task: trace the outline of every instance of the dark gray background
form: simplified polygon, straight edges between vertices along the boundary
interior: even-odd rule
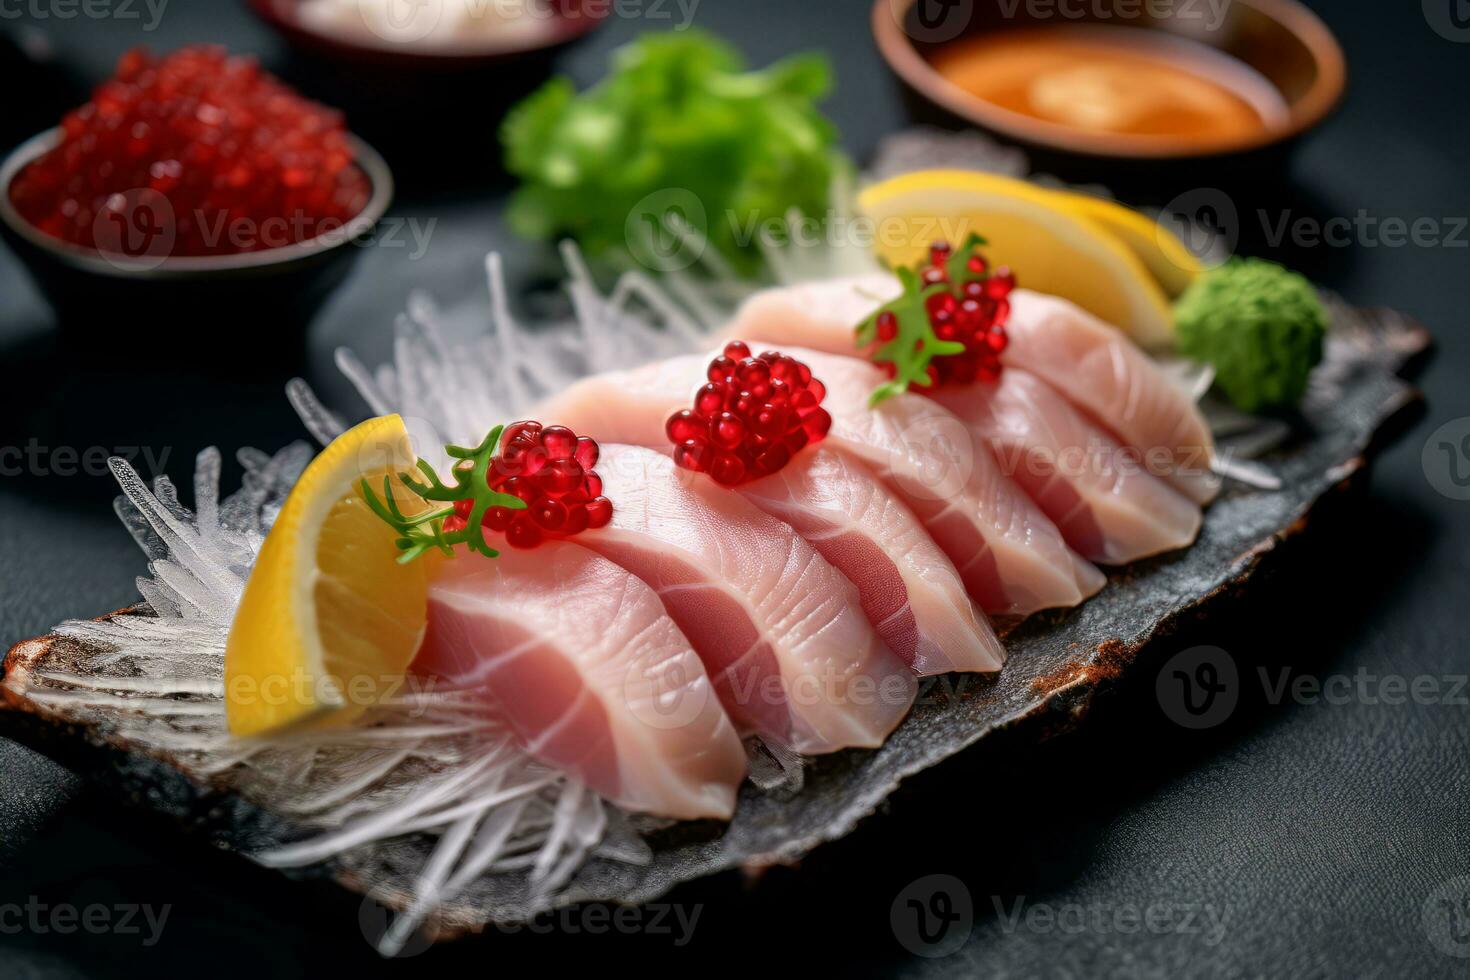
[[[1256,668],[1310,675],[1464,675],[1470,508],[1434,491],[1420,455],[1437,426],[1470,413],[1466,319],[1470,249],[1459,247],[1269,247],[1254,209],[1321,217],[1434,218],[1447,230],[1470,213],[1464,86],[1470,51],[1433,31],[1418,3],[1314,2],[1345,45],[1353,79],[1346,106],[1303,145],[1288,175],[1240,195],[1246,250],[1289,262],[1358,303],[1392,305],[1425,321],[1440,344],[1424,383],[1428,413],[1381,458],[1368,493],[1335,510],[1293,561],[1229,621],[1202,627],[1171,645],[1216,644],[1230,651],[1246,681],[1240,705],[1226,723],[1201,733],[1171,725],[1154,699],[1152,675],[1103,706],[1080,737],[977,754],[907,786],[866,829],[794,870],[714,881],[674,896],[701,914],[688,946],[656,932],[600,937],[583,928],[473,940],[390,965],[377,960],[362,937],[357,904],[325,888],[293,882],[178,834],[157,818],[118,808],[42,755],[0,735],[0,902],[171,904],[161,943],[146,949],[135,935],[0,934],[0,973],[25,977],[263,973],[582,970],[780,971],[799,960],[837,975],[1464,975],[1470,966],[1433,945],[1422,915],[1433,897],[1470,898],[1470,881],[1436,888],[1469,871],[1470,711],[1462,704],[1270,703]],[[345,400],[328,357],[346,341],[375,358],[411,286],[422,285],[449,302],[480,294],[482,254],[506,248],[518,283],[545,273],[545,255],[511,241],[500,218],[502,192],[488,171],[481,188],[405,188],[394,212],[437,224],[427,256],[410,264],[404,250],[372,249],[308,333],[304,352],[241,372],[230,352],[270,336],[219,335],[201,309],[194,371],[88,355],[87,345],[58,339],[50,314],[10,255],[0,250],[0,446],[149,447],[176,480],[186,481],[195,452],[207,445],[276,447],[303,435],[280,390],[294,372]],[[0,643],[132,602],[143,559],[111,514],[109,478],[32,472],[0,479]],[[834,59],[840,87],[827,107],[859,161],[906,117],[868,37],[865,1],[703,0],[695,22],[734,39],[758,65],[798,48],[822,48]],[[63,75],[7,85],[4,123],[10,143],[47,124],[67,98],[66,80],[99,80],[125,48],[214,40],[280,65],[283,48],[234,1],[173,0],[152,34],[139,21],[14,19],[8,4],[0,28],[28,21],[50,35]],[[914,930],[899,893],[930,874],[950,874],[953,907],[973,909],[974,927],[961,951],[941,958],[913,956],[898,939]],[[599,77],[610,49],[650,23],[618,19],[563,63],[581,82]],[[1223,936],[1182,928],[1113,930],[1151,908],[1224,916]],[[148,341],[146,317],[123,309],[98,328]],[[1017,900],[1061,914],[1061,924],[1007,919]],[[473,127],[484,112],[466,92],[462,119]]]

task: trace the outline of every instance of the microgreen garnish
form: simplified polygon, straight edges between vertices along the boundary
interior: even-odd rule
[[[457,514],[454,505],[412,516],[405,516],[394,500],[391,476],[384,476],[382,499],[377,496],[365,477],[360,483],[360,490],[369,508],[399,533],[397,547],[404,552],[398,560],[401,564],[413,561],[433,547],[452,557],[455,547],[461,545],[492,559],[500,554],[485,541],[482,524],[486,513],[492,506],[521,511],[528,505],[517,497],[492,490],[488,483],[487,474],[504,428],[497,425],[475,449],[447,445],[445,452],[452,458],[462,461],[453,467],[454,482],[450,485],[443,482],[430,464],[420,458],[417,465],[427,482],[418,482],[407,474],[399,474],[399,479],[411,491],[426,501],[452,504],[469,500],[473,504],[462,529],[445,531],[445,520]]]
[[[926,387],[933,383],[929,373],[930,362],[937,357],[961,353],[966,349],[962,343],[939,340],[930,321],[928,307],[930,297],[947,292],[949,288],[944,282],[925,287],[916,271],[903,266],[896,271],[904,290],[898,298],[881,307],[857,327],[857,343],[862,348],[880,340],[880,321],[896,329],[895,335],[880,346],[872,357],[876,362],[893,364],[895,371],[894,378],[875,389],[869,400],[870,409],[893,396],[907,391],[911,383]]]
[[[968,281],[985,279],[984,270],[978,272],[969,264],[977,255],[981,247],[987,245],[988,241],[977,233],[971,232],[961,247],[952,251],[945,263],[946,276],[955,287],[960,288]]]
[[[922,387],[995,381],[1001,373],[1000,354],[1008,344],[1005,323],[1009,315],[1009,296],[1016,279],[1005,267],[992,272],[980,249],[987,241],[973,233],[958,250],[941,241],[930,246],[928,262],[894,270],[903,286],[901,296],[878,309],[855,329],[858,348],[876,347],[871,358],[884,366],[891,380],[875,389],[868,404],[873,407],[916,384]]]

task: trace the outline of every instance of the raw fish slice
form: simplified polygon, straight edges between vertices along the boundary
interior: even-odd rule
[[[875,409],[868,407],[869,394],[885,380],[882,372],[870,362],[787,346],[782,350],[807,364],[829,389],[823,407],[833,416],[832,443],[863,458],[910,505],[942,549],[954,560],[971,595],[989,612],[1022,616],[1046,608],[1074,606],[1097,592],[1106,583],[1103,574],[1068,548],[1060,532],[1023,490],[1001,472],[987,446],[973,438],[966,424],[931,400],[911,393],[890,398]]]
[[[1200,504],[1211,502],[1219,491],[1221,479],[1213,472],[1214,444],[1210,429],[1188,394],[1166,378],[1149,357],[1121,333],[1065,299],[1017,289],[1011,295],[1011,315],[1006,328],[1011,342],[1001,358],[1005,364],[1030,369],[1140,453],[1148,469]]]
[[[1003,364],[1028,370],[1039,376],[1142,456],[1151,473],[1165,480],[1199,504],[1208,503],[1217,493],[1221,480],[1211,471],[1214,449],[1209,427],[1188,394],[1164,376],[1153,362],[1124,335],[1068,301],[1018,288],[1010,294],[1011,311],[1007,326],[1010,344],[1002,356]],[[721,336],[780,347],[799,345],[838,354],[854,354],[854,328],[880,305],[899,295],[898,279],[883,273],[813,282],[793,287],[766,290],[749,298]]]
[[[990,672],[1001,668],[1006,654],[986,619],[971,601],[951,560],[938,548],[913,513],[862,464],[841,451],[818,447],[801,453],[779,472],[739,487],[740,492],[766,512],[790,525],[856,586],[866,615],[888,647],[921,676],[953,672]]]
[[[819,754],[849,747],[878,747],[902,719],[915,699],[916,681],[904,663],[886,647],[864,616],[855,587],[787,525],[704,476],[677,470],[671,458],[649,449],[605,443],[597,469],[605,495],[615,503],[610,526],[578,536],[578,542],[628,569],[653,588],[698,653],[736,727],[772,738],[804,754]],[[600,410],[610,414],[620,407],[613,402]],[[585,420],[578,431],[598,432]]]
[[[857,353],[854,329],[880,306],[897,297],[901,291],[899,280],[893,275],[885,272],[812,281],[793,286],[772,288],[755,293],[744,302],[729,325],[718,334],[722,340],[742,339],[758,350],[762,344],[783,349],[789,345],[854,357]]]
[[[1023,615],[1045,608],[1076,605],[1103,586],[1103,575],[1068,549],[1058,530],[1018,487],[1001,475],[987,448],[977,453],[967,426],[933,402],[916,395],[899,396],[870,411],[867,395],[883,379],[878,368],[852,357],[837,357],[783,345],[782,351],[807,363],[828,388],[824,408],[833,416],[833,427],[824,445],[864,461],[917,515],[941,549],[954,561],[971,596],[988,612]],[[664,360],[632,371],[597,375],[574,384],[541,409],[541,415],[603,440],[663,448],[669,444],[663,427],[670,413],[687,404],[704,376],[709,356],[691,355]]]
[[[891,650],[922,676],[953,671],[986,672],[1000,669],[1005,654],[987,620],[974,606],[952,561],[934,543],[910,509],[853,455],[820,447],[801,454],[777,474],[738,488],[757,506],[793,527],[857,587],[865,614]],[[593,432],[606,431],[608,415],[625,394],[604,399],[595,380],[585,400],[573,392],[540,411],[546,418],[569,419]],[[662,422],[687,396],[675,391],[688,385],[676,380],[670,387],[670,403],[656,406],[657,423],[639,428],[620,426],[601,438],[667,449]]]
[[[1116,566],[1190,545],[1198,533],[1202,518],[1200,508],[1173,488],[1144,471],[1141,462],[1042,380],[1019,368],[1006,368],[997,383],[936,388],[930,396],[970,425],[975,434],[989,443],[1003,472],[1019,483],[1056,524],[1071,547],[1090,560]]]
[[[678,818],[729,818],[745,771],[745,753],[700,661],[649,586],[618,565],[574,544],[551,542],[531,552],[506,551],[495,561],[469,555],[437,564],[430,587],[428,631],[414,668],[458,686],[483,691],[492,710],[505,719],[535,757],[581,778],[603,796],[625,808]]]

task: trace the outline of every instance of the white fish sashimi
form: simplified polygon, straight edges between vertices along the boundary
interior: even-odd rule
[[[1194,502],[1145,471],[1142,462],[1042,380],[1018,368],[1006,368],[996,383],[937,388],[929,396],[969,423],[974,433],[990,445],[1003,471],[1022,486],[1056,524],[1071,547],[1089,560],[1108,565],[1119,565],[1187,546],[1195,540],[1203,517]]]
[[[1210,502],[1218,492],[1220,480],[1213,472],[1214,445],[1209,427],[1189,394],[1168,379],[1154,362],[1124,335],[1068,301],[1019,288],[1010,294],[1011,312],[1006,325],[1010,342],[1002,357],[1003,364],[1035,373],[1141,456],[1150,473],[1161,478],[1201,505]],[[854,328],[880,306],[900,293],[899,280],[885,272],[766,290],[749,298],[721,336],[775,346],[798,345],[837,354],[855,354]]]
[[[470,555],[436,564],[430,587],[428,631],[414,669],[484,695],[488,709],[505,721],[535,758],[575,775],[622,808],[678,818],[729,818],[747,760],[735,730],[692,646],[647,584],[614,563],[571,543],[547,542],[531,553],[507,551],[494,561]]]
[[[804,451],[778,472],[740,487],[739,491],[759,507],[790,525],[857,587],[864,611],[886,644],[920,676],[954,672],[987,672],[999,670],[1006,653],[983,615],[966,593],[963,583],[951,560],[938,548],[913,513],[864,466],[849,455],[820,446]]]
[[[986,619],[966,594],[963,582],[949,557],[937,547],[909,508],[857,458],[822,445],[799,454],[777,474],[740,486],[739,491],[763,510],[793,527],[857,587],[864,611],[889,648],[922,676],[953,671],[989,672],[1000,668],[1005,653]],[[635,394],[636,384],[618,375],[592,379],[576,386],[540,410],[544,417],[567,421],[578,431],[591,431],[599,438],[669,450],[662,423],[688,398],[686,372],[697,365],[680,362],[667,385],[657,382],[645,389],[646,399]],[[635,397],[642,407],[626,403]]]
[[[782,351],[808,364],[828,388],[823,406],[834,418],[830,438],[834,444],[861,457],[904,499],[925,525],[938,545],[953,559],[969,591],[987,612],[1023,616],[1043,609],[1075,606],[1102,588],[1105,576],[1068,547],[1059,530],[1019,486],[1001,472],[986,444],[976,439],[964,423],[932,400],[913,394],[900,394],[870,409],[869,395],[885,378],[880,370],[870,362],[787,346]]]
[[[670,457],[642,447],[604,444],[597,471],[615,508],[610,526],[578,536],[578,542],[633,572],[656,592],[698,653],[727,712],[742,731],[755,732],[810,756],[848,747],[878,747],[911,708],[917,685],[906,665],[886,647],[863,614],[855,587],[790,527],[706,477],[677,469]],[[598,427],[578,419],[578,431],[598,433]],[[609,413],[620,410],[616,402],[602,408]]]
[[[1221,481],[1213,471],[1214,445],[1209,426],[1188,394],[1173,383],[1126,336],[1065,299],[1017,289],[1011,295],[1011,314],[1006,328],[1011,341],[1002,356],[1003,364],[1023,368],[1041,377],[1139,453],[1148,469],[1200,504],[1209,503],[1218,493]]]
[[[719,333],[723,339],[741,339],[752,345],[766,344],[776,347],[792,345],[834,354],[857,354],[855,329],[879,307],[898,297],[902,285],[894,275],[884,272],[859,276],[814,281],[793,286],[762,290],[747,299],[728,326]]]
[[[864,462],[918,517],[938,545],[955,563],[968,592],[986,612],[1023,615],[1045,608],[1075,605],[1101,588],[1104,576],[1068,549],[1058,530],[1016,485],[1002,476],[985,446],[978,452],[966,426],[932,401],[913,395],[899,396],[870,411],[867,396],[882,377],[873,364],[785,346],[781,350],[807,363],[828,390],[823,406],[833,417],[833,426],[824,445]],[[669,359],[631,371],[598,375],[574,384],[542,409],[542,416],[593,434],[596,438],[654,447],[669,445],[663,427],[670,413],[688,404],[705,374],[709,356],[691,355]]]

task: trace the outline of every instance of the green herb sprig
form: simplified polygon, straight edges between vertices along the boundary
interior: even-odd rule
[[[397,561],[408,564],[434,547],[452,558],[455,547],[462,545],[489,558],[496,558],[500,554],[484,539],[482,521],[489,508],[502,507],[512,510],[526,510],[526,503],[518,498],[489,488],[487,473],[505,427],[495,426],[476,449],[448,445],[445,452],[454,459],[469,462],[468,467],[458,463],[453,467],[454,483],[444,483],[430,464],[420,458],[417,465],[428,482],[418,482],[407,474],[399,474],[399,479],[411,491],[426,501],[448,503],[452,505],[413,516],[405,516],[393,498],[391,476],[384,476],[382,499],[378,498],[365,477],[360,482],[360,491],[370,509],[400,534],[396,544],[403,553]],[[456,513],[453,503],[472,500],[473,504],[465,529],[445,531],[444,521]]]
[[[894,377],[874,390],[869,399],[869,407],[873,408],[889,398],[907,391],[912,383],[926,388],[933,384],[928,372],[929,364],[937,357],[964,353],[964,344],[938,339],[930,320],[927,304],[930,297],[950,290],[949,283],[938,283],[925,287],[918,273],[905,266],[895,271],[904,287],[900,296],[877,310],[856,328],[857,344],[861,349],[878,340],[878,320],[889,312],[896,318],[897,335],[878,349],[872,357],[875,362],[893,364],[896,372]]]

